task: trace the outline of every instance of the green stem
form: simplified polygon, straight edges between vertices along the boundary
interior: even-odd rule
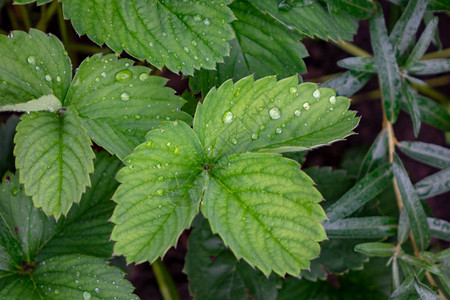
[[[26,6],[24,5],[19,5],[20,15],[21,13],[23,23],[25,27],[26,31],[28,31],[31,27],[31,23],[28,11]]]
[[[364,50],[351,43],[342,41],[343,40],[339,40],[336,44],[338,47],[350,54],[355,55],[353,56],[367,57],[371,57],[372,55]]]
[[[59,2],[57,1],[53,1],[50,6],[42,6],[41,11],[41,18],[38,23],[36,27],[38,29],[42,31],[46,31],[48,23],[48,22],[53,16],[56,12],[59,6]]]
[[[59,28],[62,40],[64,45],[72,60],[73,62],[74,60],[74,58],[72,54],[71,47],[70,39],[68,33],[67,26],[65,22],[61,6],[58,6],[57,13],[58,11],[58,18]]]
[[[426,54],[421,58],[423,59],[431,59],[442,58],[446,58],[450,57],[450,48],[447,48],[440,51],[434,52],[433,52]]]
[[[166,268],[159,258],[154,262],[153,262],[151,266],[157,281],[159,288],[164,300],[178,300],[179,298],[175,285],[171,277]]]
[[[20,29],[20,26],[14,11],[12,7],[8,5],[7,7],[7,11],[8,17],[11,23],[11,25],[13,30]]]
[[[101,48],[97,46],[88,45],[82,44],[72,44],[71,47],[72,50],[78,52],[84,53],[87,54],[106,53],[108,53],[112,51],[108,48]]]

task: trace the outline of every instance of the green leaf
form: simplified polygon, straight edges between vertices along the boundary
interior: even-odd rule
[[[276,1],[268,0],[249,0],[249,2],[263,12],[271,15],[285,25],[296,30],[305,35],[312,37],[318,37],[325,40],[330,39],[336,41],[340,39],[345,40],[351,40],[356,31],[358,23],[356,19],[344,12],[340,12],[336,14],[330,14],[324,6],[318,1],[310,1],[305,5],[297,5],[286,12],[279,10]]]
[[[433,38],[437,28],[438,22],[438,18],[434,17],[427,25],[419,40],[417,42],[403,67],[407,68],[406,69],[417,61],[424,55],[430,44]]]
[[[71,79],[71,62],[61,42],[54,36],[50,35],[48,36],[39,30],[31,29],[29,34],[22,31],[13,31],[9,38],[0,34],[0,107],[6,105],[13,105],[38,99],[44,96],[48,96],[53,95],[62,102],[69,86]]]
[[[337,8],[342,10],[357,18],[365,19],[369,17],[374,13],[375,9],[374,2],[371,0],[327,0],[328,5],[332,8]]]
[[[396,248],[394,244],[390,243],[370,242],[372,243],[366,243],[355,246],[355,251],[362,253],[368,256],[387,257],[393,256],[396,251]]]
[[[345,68],[357,71],[371,73],[376,73],[378,72],[377,67],[375,64],[375,62],[374,58],[370,57],[350,57],[348,58],[342,59],[337,62],[337,65],[343,68]]]
[[[416,93],[410,88],[408,84],[404,81],[402,85],[403,90],[403,94],[406,99],[406,101],[408,108],[408,113],[410,114],[412,121],[413,125],[414,135],[417,139],[420,129],[421,125],[420,111],[415,95]]]
[[[389,37],[394,49],[397,54],[402,55],[407,49],[411,42],[415,39],[415,35],[425,12],[428,4],[428,0],[412,0],[407,2],[408,3],[403,13],[395,25],[391,32]]]
[[[33,196],[33,201],[36,207],[41,207],[47,215],[54,215],[57,219],[62,214],[67,214],[73,202],[78,203],[86,186],[90,185],[89,175],[93,170],[93,162],[94,154],[91,148],[91,143],[79,117],[74,109],[70,107],[64,111],[56,113],[44,112],[38,112],[22,115],[15,138],[16,147],[14,151],[16,158],[16,164],[20,172],[20,181],[24,184],[26,194]]]
[[[174,95],[174,90],[164,87],[167,80],[161,77],[149,76],[150,69],[142,66],[132,66],[133,61],[126,59],[119,59],[114,55],[96,55],[84,60],[79,67],[73,82],[67,94],[66,104],[75,106],[83,123],[93,141],[121,159],[131,153],[132,149],[144,141],[145,133],[149,130],[159,127],[162,118],[168,120],[179,119],[191,123],[191,117],[185,113],[179,110],[184,103],[183,99]]]
[[[412,74],[423,75],[430,75],[443,73],[448,72],[450,71],[450,59],[446,59],[442,58],[444,59],[440,59],[422,60],[417,62],[413,64],[407,68],[407,71]]]
[[[414,284],[414,286],[418,295],[419,295],[421,299],[432,300],[438,300],[443,299],[431,289],[427,286],[416,280]]]
[[[372,76],[372,74],[370,73],[357,72],[352,70],[349,70],[338,76],[330,80],[325,82],[320,85],[322,87],[327,87],[336,90],[337,95],[347,97],[353,96],[357,92],[365,86]]]
[[[436,256],[436,260],[437,262],[441,262],[450,261],[450,248],[439,252]]]
[[[14,160],[13,151],[14,143],[13,141],[16,127],[19,121],[19,117],[13,116],[8,119],[6,123],[0,125],[0,176],[3,177],[3,174],[7,171],[14,171]]]
[[[231,55],[224,58],[224,63],[218,63],[215,71],[204,70],[196,71],[194,75],[190,80],[190,85],[193,91],[197,92],[200,91],[205,96],[211,87],[218,86],[227,80],[231,78],[236,81],[246,76],[253,74],[258,78],[275,74],[282,78],[306,72],[306,67],[302,58],[308,55],[307,51],[301,42],[302,36],[299,32],[293,31],[285,26],[268,14],[264,14],[246,1],[242,0],[233,2],[230,6],[237,19],[231,24],[236,38],[230,42]]]
[[[420,198],[424,199],[428,198],[445,193],[450,191],[450,168],[446,168],[427,177],[423,179],[415,184],[415,188]]]
[[[430,242],[430,229],[427,223],[426,215],[419,198],[407,174],[401,161],[396,154],[394,154],[393,171],[401,197],[402,202],[407,214],[412,233],[413,238],[419,250],[425,250],[428,246]]]
[[[414,274],[408,274],[400,286],[396,289],[395,289],[391,295],[392,298],[398,298],[404,296],[409,296],[409,294],[414,293],[415,289],[414,288],[414,281],[415,283],[414,277],[415,279]]]
[[[12,104],[6,105],[0,107],[0,112],[7,111],[29,112],[34,111],[43,111],[47,110],[52,112],[58,110],[62,108],[62,104],[60,100],[53,95],[46,95],[39,98],[40,99],[31,100],[27,102],[23,103]]]
[[[193,229],[190,234],[189,238],[188,251],[184,271],[188,276],[190,293],[197,299],[207,300],[219,299],[224,300],[228,299],[232,300],[245,299],[258,299],[265,300],[276,299],[277,291],[280,281],[278,277],[274,275],[267,278],[259,271],[251,268],[249,265],[242,261],[237,261],[231,252],[226,248],[221,239],[217,236],[212,234],[208,224],[203,218],[196,218],[193,223]]]
[[[371,42],[378,71],[378,77],[381,89],[384,108],[388,120],[393,123],[396,121],[400,106],[399,105],[401,97],[401,81],[399,68],[395,56],[394,49],[389,39],[381,6],[378,5],[377,12],[370,22],[370,28]]]
[[[408,216],[404,207],[401,210],[398,223],[397,240],[400,245],[404,243],[408,238],[410,231],[410,227],[409,223]]]
[[[397,145],[403,153],[415,160],[419,161],[428,165],[441,169],[450,167],[450,150],[444,147],[437,145],[421,142],[403,141],[397,144]]]
[[[15,280],[2,287],[0,291],[0,295],[6,299],[112,299],[137,299],[137,296],[131,295],[132,289],[131,284],[123,279],[123,273],[117,268],[108,266],[108,262],[98,258],[80,255],[65,255],[51,258],[36,265],[35,270],[33,270],[32,276],[28,275],[24,276],[13,275]]]
[[[392,172],[390,165],[385,165],[376,169],[359,181],[354,186],[337,201],[326,210],[326,212],[329,222],[332,222],[350,215],[376,196],[379,194],[391,184]]]
[[[397,226],[396,220],[389,217],[361,217],[357,218],[350,218],[342,219],[332,222],[323,222],[322,225],[323,225],[328,237],[339,238],[385,238],[395,234]]]
[[[251,77],[247,77],[233,84],[231,80],[226,82],[217,89],[212,89],[207,95],[203,104],[199,105],[194,120],[194,129],[202,142],[208,158],[219,157],[224,153],[237,153],[245,151],[257,151],[286,152],[310,149],[344,138],[351,134],[351,130],[358,124],[359,118],[354,118],[355,112],[348,111],[349,103],[348,98],[336,97],[334,91],[330,89],[318,89],[316,84],[306,83],[298,85],[297,77],[290,77],[277,82],[275,77],[270,76],[256,81]]]
[[[383,129],[378,135],[365,156],[360,168],[357,178],[359,179],[365,176],[370,172],[376,168],[387,162],[386,159],[388,151],[388,137],[387,130]]]
[[[450,131],[450,114],[439,104],[435,101],[429,98],[420,95],[416,95],[416,99],[418,104],[422,121],[432,126],[445,132]]]
[[[430,217],[426,219],[430,228],[431,234],[431,235],[445,241],[450,242],[450,222],[448,222],[444,220],[436,218],[430,218]]]
[[[218,162],[212,171],[204,197],[202,208],[202,212],[209,221],[214,232],[218,232],[224,241],[231,249],[237,258],[244,258],[249,264],[258,266],[266,275],[273,271],[281,275],[288,274],[299,274],[301,268],[309,268],[309,260],[318,256],[320,249],[317,242],[325,239],[325,233],[323,229],[318,223],[325,218],[323,211],[317,203],[321,201],[321,196],[312,186],[312,181],[298,167],[294,161],[283,158],[277,154],[247,153],[232,155]],[[290,178],[290,184],[286,186],[286,178]]]
[[[125,2],[118,0],[103,0],[99,1],[87,0],[80,2],[76,0],[62,0],[65,17],[71,20],[74,27],[78,34],[86,34],[91,40],[100,45],[104,43],[119,54],[124,50],[131,55],[139,59],[145,59],[156,67],[161,68],[165,65],[172,71],[192,74],[195,69],[204,68],[213,69],[216,62],[221,62],[224,56],[229,54],[229,47],[227,41],[234,37],[229,24],[233,19],[233,14],[227,6],[231,0],[218,0],[213,3],[207,0],[191,1],[180,1],[134,0]]]
[[[122,183],[113,198],[117,205],[111,220],[116,224],[112,234],[112,239],[116,241],[115,248],[115,254],[125,254],[127,261],[142,262],[148,260],[152,262],[167,251],[171,246],[175,245],[178,238],[184,229],[188,228],[198,211],[201,194],[202,175],[202,162],[203,152],[200,142],[188,125],[182,122],[163,122],[161,128],[149,132],[146,137],[147,141],[136,148],[133,154],[127,157],[125,161],[127,166],[121,170],[117,176],[117,180]],[[201,186],[199,193],[193,192],[197,186]]]

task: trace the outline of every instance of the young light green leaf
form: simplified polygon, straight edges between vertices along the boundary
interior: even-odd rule
[[[247,300],[251,298],[265,300],[275,300],[277,295],[277,289],[280,283],[279,277],[272,275],[267,279],[260,271],[251,268],[249,265],[242,261],[237,261],[233,255],[225,246],[220,238],[216,235],[212,234],[209,225],[204,218],[198,217],[193,221],[193,229],[189,236],[188,252],[186,258],[184,272],[188,275],[190,292],[194,299],[205,300],[213,300],[217,299],[230,300]]]
[[[296,30],[305,35],[312,37],[316,36],[324,40],[329,39],[336,41],[340,39],[345,40],[351,40],[356,31],[358,23],[356,19],[342,11],[337,14],[331,14],[317,1],[311,1],[304,5],[298,5],[293,7],[286,12],[280,11],[276,1],[268,0],[249,0],[249,2],[263,12],[271,15],[285,25]]]
[[[450,222],[448,222],[444,220],[436,218],[432,218],[428,217],[427,220],[432,236],[433,236],[445,241],[450,242]]]
[[[428,0],[410,0],[403,13],[395,25],[389,36],[391,42],[393,46],[395,51],[398,55],[402,55],[406,50],[411,42],[414,38],[423,16],[426,10],[428,4]]]
[[[415,184],[415,188],[420,198],[424,199],[428,198],[445,193],[450,191],[450,168],[446,168],[427,177],[423,179]]]
[[[438,19],[439,18],[435,17],[428,23],[425,29],[420,38],[414,47],[412,51],[404,65],[405,68],[407,69],[411,66],[423,56],[428,48],[432,40],[438,24]]]
[[[396,220],[389,217],[360,217],[356,218],[350,218],[342,219],[332,222],[323,222],[322,225],[323,225],[328,237],[339,238],[385,238],[395,234],[397,226]]]
[[[396,251],[396,248],[394,244],[390,243],[371,242],[369,243],[365,243],[356,245],[355,247],[355,251],[358,252],[362,253],[368,256],[387,257],[393,256]]]
[[[13,31],[9,38],[0,34],[0,107],[7,105],[13,105],[38,99],[44,96],[53,95],[62,102],[69,86],[71,79],[71,62],[62,44],[56,37],[51,35],[47,36],[42,32],[38,30],[32,29],[28,34],[22,31]],[[24,107],[24,111],[28,110]]]
[[[14,145],[13,141],[16,127],[19,121],[19,118],[15,116],[11,116],[5,123],[0,125],[0,177],[3,177],[4,173],[9,170],[10,171],[15,171],[14,162],[13,149]]]
[[[327,0],[330,9],[336,8],[340,9],[358,18],[365,19],[369,17],[374,13],[375,9],[374,2],[371,0]]]
[[[223,61],[222,57],[229,54],[229,47],[227,41],[234,37],[229,24],[233,19],[233,14],[227,6],[231,0],[218,0],[213,3],[207,0],[191,1],[181,1],[133,0],[125,2],[118,0],[102,0],[98,1],[90,0],[85,0],[81,2],[77,0],[62,0],[63,8],[65,17],[71,20],[74,27],[78,34],[86,34],[92,40],[99,45],[104,43],[118,53],[125,51],[136,58],[145,59],[155,66],[161,69],[165,64],[171,71],[192,74],[195,69],[204,68],[211,69],[215,68],[215,63]]]
[[[70,107],[57,113],[43,112],[37,112],[23,115],[17,129],[15,140],[16,146],[14,152],[16,156],[16,164],[20,172],[20,181],[24,184],[26,194],[33,196],[33,201],[36,207],[42,207],[45,213],[59,218],[61,214],[66,214],[74,202],[78,204],[86,186],[90,185],[89,175],[93,170],[93,162],[94,154],[91,148],[91,143],[79,117],[74,109]]]
[[[179,119],[191,123],[191,117],[185,113],[179,110],[184,103],[183,99],[174,95],[174,91],[165,87],[166,79],[148,75],[149,69],[142,66],[132,66],[133,61],[126,59],[119,59],[114,55],[96,55],[84,60],[80,66],[66,97],[66,104],[75,106],[92,140],[110,152],[122,159],[129,154],[136,146],[144,141],[145,133],[149,130],[159,127],[162,118],[166,120],[172,120]]]
[[[393,123],[396,121],[400,106],[401,92],[401,81],[399,68],[396,59],[394,49],[388,37],[383,13],[380,5],[378,5],[376,15],[370,20],[370,29],[371,41],[376,63],[378,70],[378,77],[381,89],[384,108],[388,120]]]
[[[406,211],[414,240],[419,250],[425,250],[428,246],[430,242],[430,229],[427,222],[426,215],[419,198],[407,174],[401,161],[398,156],[394,153],[393,171],[400,193],[402,202]]]
[[[142,262],[147,260],[151,262],[163,255],[171,246],[175,245],[180,233],[189,227],[193,219],[198,212],[202,186],[203,151],[200,142],[188,125],[182,122],[163,122],[161,128],[149,132],[146,137],[147,141],[137,147],[133,153],[125,159],[126,165],[117,175],[117,180],[123,184],[118,188],[114,198],[117,205],[112,218],[115,225],[111,238],[116,241],[114,250],[116,254],[125,254],[127,261]],[[196,186],[199,186],[199,191],[195,192]]]
[[[446,59],[442,58],[444,59],[440,59],[422,60],[417,62],[411,65],[407,68],[407,71],[412,74],[423,75],[430,75],[443,73],[448,72],[450,71],[450,59]]]
[[[45,95],[37,99],[22,103],[12,104],[0,106],[0,112],[7,111],[27,112],[44,111],[49,111],[53,112],[58,110],[62,108],[62,104],[60,100],[53,95]]]
[[[424,163],[431,166],[441,169],[450,167],[450,149],[437,145],[421,142],[403,141],[397,144],[397,145],[403,153],[416,160]]]
[[[431,99],[420,95],[416,95],[417,102],[419,106],[420,113],[422,121],[432,126],[445,132],[450,131],[450,114],[444,109],[442,105]]]
[[[219,63],[214,71],[204,70],[196,71],[194,75],[190,80],[190,85],[193,91],[197,92],[201,91],[204,97],[212,87],[218,86],[227,80],[231,78],[235,81],[252,74],[257,78],[275,74],[282,78],[303,73],[307,70],[302,58],[308,55],[307,51],[301,42],[302,36],[299,32],[291,30],[269,15],[261,12],[252,5],[246,1],[235,1],[230,6],[237,19],[231,24],[236,38],[230,42],[230,46],[231,50],[230,55],[224,58],[224,63]]]
[[[439,300],[443,299],[430,288],[426,285],[416,280],[414,284],[414,286],[418,295],[419,295],[421,299],[432,300]]]
[[[137,299],[137,296],[131,294],[132,290],[131,284],[123,279],[124,275],[120,269],[109,266],[107,261],[94,257],[79,255],[64,255],[54,257],[40,263],[35,266],[31,276],[29,275],[21,276],[17,274],[12,275],[14,279],[0,289],[0,297],[11,299],[112,299]]]
[[[388,151],[388,139],[387,130],[383,129],[379,134],[365,156],[357,177],[359,179],[365,176],[374,169],[380,166],[381,164],[386,163],[386,159]]]
[[[410,115],[412,120],[414,133],[415,137],[417,137],[419,133],[421,125],[420,111],[415,95],[415,93],[404,80],[402,86],[403,90],[403,94],[406,100],[407,105],[408,107],[408,111]]]
[[[371,73],[377,73],[377,66],[376,66],[374,58],[370,57],[350,57],[348,58],[342,59],[337,62],[337,65],[343,68],[345,68],[357,71]]]
[[[337,201],[326,210],[326,212],[329,222],[332,222],[350,215],[376,196],[391,184],[392,174],[392,168],[388,165],[384,165],[374,170],[361,180]]]
[[[324,88],[318,89],[316,84],[306,83],[298,85],[297,77],[290,77],[277,82],[275,77],[271,76],[256,81],[251,77],[247,77],[233,84],[231,80],[226,82],[217,89],[212,89],[207,95],[203,104],[199,105],[194,120],[194,129],[202,142],[207,156],[219,158],[223,153],[237,153],[245,151],[257,151],[286,152],[304,150],[324,145],[343,138],[351,134],[351,130],[358,124],[359,118],[355,118],[355,112],[349,110],[349,99],[341,97],[336,97],[333,90]],[[212,115],[211,111],[217,112]]]
[[[251,265],[257,266],[266,275],[273,271],[281,275],[288,274],[299,274],[301,269],[309,268],[309,260],[318,256],[320,249],[318,243],[326,237],[325,232],[318,222],[326,217],[319,203],[323,197],[314,189],[312,180],[298,168],[298,164],[291,160],[286,159],[277,154],[267,153],[246,153],[231,155],[220,160],[212,170],[207,189],[205,190],[202,208],[202,212],[209,221],[213,231],[218,233],[238,258],[243,258]],[[286,185],[286,178],[290,178],[290,184]]]
[[[353,96],[357,92],[364,87],[367,82],[369,81],[372,76],[372,73],[356,72],[358,71],[349,70],[338,76],[330,80],[320,84],[320,87],[327,87],[336,90],[337,95],[347,97]]]

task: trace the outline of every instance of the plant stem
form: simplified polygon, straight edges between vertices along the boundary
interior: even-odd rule
[[[46,5],[42,6],[41,13],[41,18],[38,23],[36,27],[38,29],[42,31],[46,31],[47,26],[48,22],[53,16],[57,10],[59,6],[59,2],[57,1],[53,1],[49,7],[48,5],[48,10]]]
[[[364,50],[351,43],[342,41],[343,40],[339,40],[336,44],[338,47],[350,54],[355,55],[353,56],[367,57],[371,57],[372,55]]]
[[[26,30],[27,32],[31,27],[31,23],[28,11],[26,6],[24,5],[19,5],[18,8],[19,6],[20,13],[22,17],[22,20]]]
[[[450,48],[447,48],[440,51],[434,52],[433,52],[426,54],[421,58],[423,59],[428,59],[445,58],[450,57]]]
[[[73,55],[71,47],[70,39],[68,33],[67,26],[65,22],[61,6],[58,6],[58,18],[59,28],[62,40],[67,52],[69,53],[69,56],[73,62],[75,61]]]
[[[179,298],[175,285],[172,279],[162,261],[158,258],[155,262],[153,262],[151,266],[157,281],[159,288],[164,300],[178,300]]]
[[[13,30],[20,29],[20,26],[14,11],[12,7],[9,5],[6,6],[6,7],[9,20],[10,20],[11,24]]]
[[[72,44],[71,47],[72,50],[78,52],[84,53],[87,54],[106,53],[108,53],[112,51],[108,48],[101,48],[97,46],[88,45],[82,44]]]

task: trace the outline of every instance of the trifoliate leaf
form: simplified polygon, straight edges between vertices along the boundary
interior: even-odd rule
[[[194,75],[190,80],[191,88],[196,92],[201,91],[205,97],[211,87],[218,86],[227,80],[231,78],[236,81],[246,76],[253,74],[258,78],[276,74],[279,78],[283,78],[303,73],[307,70],[302,58],[308,55],[306,49],[300,41],[303,36],[298,32],[291,30],[268,14],[264,14],[258,10],[252,5],[245,0],[240,0],[232,3],[230,6],[237,19],[231,24],[236,38],[230,42],[231,55],[224,58],[224,63],[218,63],[215,71],[204,70],[196,71]]]
[[[113,0],[85,0],[81,2],[77,0],[62,0],[63,8],[65,17],[71,20],[74,27],[78,34],[85,34],[96,43],[100,45],[104,43],[118,53],[125,51],[136,58],[145,59],[153,65],[160,68],[166,65],[171,71],[192,74],[195,69],[204,68],[213,69],[216,62],[222,62],[224,56],[229,54],[229,47],[227,41],[234,37],[229,24],[233,19],[233,14],[227,6],[231,0],[218,0],[213,2],[206,0],[190,1],[168,0],[164,1],[150,0],[133,0],[129,1]]]
[[[198,106],[194,121],[194,129],[205,147],[207,157],[219,157],[225,153],[236,153],[246,151],[257,151],[286,152],[304,150],[324,145],[343,138],[351,134],[351,130],[358,124],[360,118],[355,118],[355,112],[349,110],[349,99],[342,97],[336,97],[333,90],[323,88],[319,89],[316,84],[306,83],[298,85],[297,77],[286,78],[277,82],[275,77],[266,77],[256,81],[251,77],[247,77],[234,84],[229,80],[217,89],[212,89],[207,95],[203,104]]]
[[[61,42],[53,35],[48,36],[38,30],[32,29],[28,34],[22,31],[13,31],[9,37],[0,34],[0,106],[18,104],[41,98],[43,96],[53,95],[62,102],[69,86],[71,79],[71,62]]]
[[[132,67],[133,61],[126,59],[119,59],[113,55],[96,55],[83,61],[67,94],[66,104],[75,106],[92,140],[110,152],[122,159],[131,152],[133,148],[144,141],[145,132],[158,127],[162,120],[180,119],[190,123],[191,117],[183,112],[179,111],[184,102],[182,98],[175,96],[173,90],[165,87],[166,79],[149,75],[150,70],[142,66],[136,66]]]
[[[54,215],[57,219],[62,214],[66,214],[74,202],[78,203],[86,187],[90,184],[89,175],[93,170],[92,160],[94,156],[91,147],[91,143],[79,117],[74,109],[70,107],[57,113],[43,112],[36,112],[22,115],[15,138],[16,147],[14,151],[16,157],[16,164],[20,172],[20,179],[24,184],[26,194],[32,196],[35,207],[41,207],[47,215]]]
[[[330,14],[327,9],[318,1],[310,1],[305,5],[297,5],[286,11],[279,10],[277,1],[267,0],[249,0],[249,2],[263,12],[269,14],[290,28],[297,30],[301,33],[311,37],[318,37],[325,40],[330,39],[336,41],[340,39],[345,40],[351,40],[356,31],[358,24],[357,20],[353,17],[346,13],[341,11],[337,14]]]
[[[275,300],[277,295],[277,289],[280,284],[279,278],[275,275],[266,278],[260,271],[253,269],[243,261],[237,261],[231,252],[226,248],[219,236],[212,235],[209,225],[204,218],[197,217],[193,224],[193,229],[189,236],[189,242],[184,271],[188,276],[189,282],[189,288],[191,293],[195,299],[204,300],[213,300],[217,299],[226,300],[252,299],[271,300]]]
[[[266,275],[273,271],[281,275],[288,274],[299,274],[300,269],[309,268],[309,261],[317,256],[320,250],[318,243],[326,237],[322,227],[317,223],[325,218],[323,210],[317,203],[321,201],[321,196],[312,186],[313,182],[298,167],[294,161],[283,158],[279,154],[246,153],[232,155],[221,160],[214,166],[209,179],[208,186],[205,190],[202,211],[205,216],[210,222],[213,232],[218,232],[224,241],[238,258],[244,258],[249,264],[258,266]],[[289,186],[285,181],[289,178]]]
[[[146,142],[137,147],[134,153],[127,157],[125,161],[127,166],[120,171],[117,177],[118,181],[122,183],[114,196],[114,200],[117,204],[112,220],[116,224],[112,234],[112,239],[116,241],[115,248],[115,254],[124,254],[128,261],[141,262],[148,260],[153,261],[164,254],[171,246],[175,245],[179,236],[183,230],[189,227],[194,217],[198,212],[201,193],[201,181],[197,182],[201,177],[203,152],[200,142],[188,125],[182,122],[177,123],[165,122],[160,129],[156,129],[148,133]],[[194,193],[196,185],[200,185],[200,192]]]

